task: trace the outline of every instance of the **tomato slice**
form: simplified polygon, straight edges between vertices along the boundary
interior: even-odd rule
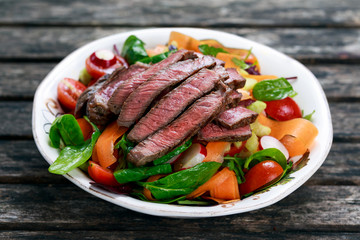
[[[292,98],[288,97],[280,100],[275,100],[266,102],[267,106],[265,110],[266,113],[271,117],[276,120],[281,121],[285,121],[290,120],[296,118],[301,118],[302,114],[300,109],[298,105]]]
[[[120,185],[116,180],[113,174],[113,173],[114,172],[109,169],[101,167],[100,165],[92,161],[89,161],[88,173],[93,180],[98,183],[110,186],[118,186]]]
[[[241,184],[240,185],[240,192],[242,196],[260,189],[269,185],[273,182],[277,180],[282,174],[283,172],[283,168],[276,162],[271,160],[267,160],[261,162],[257,164],[249,170],[248,171],[245,175],[245,182]]]
[[[128,65],[126,61],[121,57],[120,56],[116,56],[116,63],[113,65],[107,68],[104,68],[101,66],[96,65],[91,59],[90,57],[87,58],[85,62],[85,66],[87,71],[93,78],[97,80],[98,79],[106,74],[110,74],[117,68],[123,66],[128,67]]]
[[[235,154],[239,153],[244,149],[246,142],[247,141],[243,141],[240,147],[238,149],[233,143],[231,146],[230,150],[224,154],[225,156],[228,155],[232,157],[234,157]]]
[[[86,88],[86,86],[80,82],[70,78],[63,78],[58,85],[57,91],[58,95],[58,99],[61,105],[68,110],[74,110],[76,106],[77,99]]]

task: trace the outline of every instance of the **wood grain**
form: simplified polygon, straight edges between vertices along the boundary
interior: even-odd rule
[[[80,190],[75,186],[58,184],[48,185],[19,184],[15,186],[7,184],[0,184],[0,206],[0,230],[26,230],[37,231],[60,230],[64,231],[73,230],[95,230],[106,231],[110,230],[123,231],[140,231],[144,232],[157,231],[177,232],[180,225],[183,232],[200,232],[204,231],[215,233],[219,231],[238,233],[247,232],[266,232],[275,230],[280,232],[291,231],[344,231],[357,232],[360,224],[359,211],[360,186],[303,186],[283,200],[272,206],[252,212],[218,218],[192,219],[173,219],[149,216],[134,212],[106,202]]]
[[[0,183],[41,183],[45,184],[52,183],[69,183],[66,179],[61,176],[51,174],[47,171],[48,165],[44,158],[39,153],[34,142],[30,140],[20,140],[16,141],[0,140],[0,158],[2,159],[2,163],[0,166]],[[360,163],[357,159],[360,154],[360,143],[339,143],[335,142],[332,147],[330,152],[326,160],[318,171],[309,180],[306,184],[309,185],[356,185],[360,186]]]
[[[4,63],[0,64],[0,99],[6,99],[23,100],[21,99],[31,100],[33,97],[36,89],[42,80],[52,69],[55,65],[55,63],[26,63]],[[306,66],[310,69],[319,80],[324,90],[327,97],[330,101],[356,100],[360,98],[360,81],[357,81],[358,77],[360,74],[360,68],[356,65],[329,64],[313,65],[307,64]]]
[[[267,45],[304,62],[358,62],[360,58],[360,29],[338,29],[318,28],[314,29],[304,28],[280,28],[264,29],[242,28],[222,28],[216,30],[219,30],[235,34]],[[0,46],[0,59],[3,61],[12,61],[16,60],[37,61],[58,61],[76,49],[93,40],[116,33],[126,32],[130,30],[134,30],[137,28],[106,28],[102,27],[88,28],[82,27],[70,28],[54,27],[50,28],[24,27],[15,28],[7,27],[1,27],[0,33],[2,43]],[[159,44],[165,44],[165,42],[159,42]]]
[[[306,3],[300,0],[287,1],[283,0],[259,0],[255,1],[245,0],[238,1],[230,0],[217,1],[213,0],[205,0],[193,1],[189,0],[177,1],[166,0],[132,1],[101,0],[81,1],[63,0],[54,2],[43,0],[28,1],[24,0],[19,1],[4,0],[0,1],[0,23],[4,24],[39,25],[84,25],[88,26],[107,25],[146,26],[200,26],[204,27],[219,26],[290,26],[294,27],[299,26],[360,26],[360,13],[358,1],[354,0],[316,0]]]
[[[215,240],[224,239],[228,240],[247,239],[253,240],[264,239],[291,239],[296,236],[296,240],[335,240],[339,239],[339,233],[329,232],[324,233],[324,232],[279,232],[275,230],[262,233],[250,233],[244,232],[240,233],[236,232],[225,232],[220,229],[216,232],[217,233],[204,231],[200,232],[180,231],[166,231],[166,233],[158,231],[147,232],[145,233],[141,232],[142,238],[140,238],[149,240],[154,239],[158,240],[161,237],[166,237],[166,239],[170,239],[187,240],[191,239],[204,240]],[[0,231],[0,237],[3,239],[18,239],[22,240],[31,239],[44,239],[61,240],[66,239],[70,240],[87,239],[98,239],[121,240],[139,240],[139,232],[133,231],[95,231],[91,230],[85,231],[68,231],[60,230],[58,231]],[[360,233],[352,233],[346,232],[341,234],[341,237],[348,240],[358,240],[360,237]]]

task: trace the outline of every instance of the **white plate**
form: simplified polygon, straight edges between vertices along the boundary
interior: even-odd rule
[[[315,108],[316,112],[313,117],[313,122],[320,131],[311,149],[310,160],[306,166],[291,175],[294,179],[286,183],[272,187],[269,191],[257,194],[235,203],[207,207],[183,206],[145,202],[128,196],[115,194],[99,189],[90,188],[90,179],[82,171],[75,169],[64,176],[78,186],[91,194],[120,206],[136,211],[151,215],[186,218],[213,217],[247,212],[268,206],[277,202],[285,197],[301,186],[304,182],[308,180],[323,163],[330,149],[333,137],[330,110],[325,95],[317,79],[308,69],[297,61],[271,48],[235,35],[217,31],[193,28],[156,28],[112,35],[92,42],[76,50],[59,63],[46,77],[37,89],[34,100],[32,122],[32,128],[35,141],[40,152],[49,164],[53,163],[59,154],[58,150],[50,147],[47,133],[55,115],[60,111],[57,102],[50,99],[56,99],[57,94],[56,90],[58,82],[65,77],[78,78],[79,71],[84,68],[85,59],[94,51],[100,49],[111,49],[115,43],[120,50],[127,37],[133,34],[143,40],[148,48],[154,47],[158,44],[166,44],[171,31],[178,31],[198,39],[216,39],[227,47],[251,49],[259,61],[262,73],[287,77],[297,76],[298,80],[293,83],[293,87],[298,93],[296,100],[305,113],[311,113]]]

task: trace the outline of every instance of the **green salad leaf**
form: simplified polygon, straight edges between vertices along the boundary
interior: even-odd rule
[[[150,63],[153,64],[157,63],[167,58],[171,53],[176,52],[176,50],[171,50],[173,51],[169,51],[150,57],[148,57],[138,60],[140,62],[150,64]]]
[[[65,146],[72,145],[72,146],[81,145],[84,143],[84,138],[81,129],[74,116],[70,114],[66,114],[56,118],[52,124],[50,129],[49,136],[51,143],[52,146],[56,148],[64,148]]]
[[[60,153],[60,154],[53,164],[49,168],[49,172],[56,174],[65,174],[78,167],[85,163],[91,157],[93,149],[97,140],[100,135],[100,131],[95,131],[92,135],[91,139],[87,140],[87,141],[80,145],[72,146],[66,146]]]
[[[138,167],[123,169],[118,170],[114,172],[114,175],[117,181],[122,184],[124,183],[142,180],[151,176],[159,174],[167,174],[172,172],[172,168],[170,164],[162,164],[162,165],[146,167]]]
[[[205,55],[210,55],[216,57],[216,55],[220,52],[225,53],[229,53],[222,48],[218,48],[210,46],[206,44],[201,44],[203,45],[199,45],[198,47],[200,51],[201,52]]]
[[[192,144],[192,139],[191,139],[187,141],[182,145],[176,148],[172,151],[165,155],[153,161],[153,164],[156,165],[162,164],[168,161],[172,158],[188,149]]]
[[[245,62],[245,60],[238,59],[236,58],[232,58],[232,62],[236,65],[242,69],[246,70],[247,69],[251,67],[256,65],[256,63],[250,65]]]
[[[183,195],[187,195],[203,184],[207,181],[214,175],[221,165],[220,163],[216,162],[204,162],[194,166],[194,167],[171,174],[165,177],[153,182],[137,182],[142,186],[148,189],[156,199],[161,200],[165,199],[169,199]]]
[[[283,99],[289,96],[289,97],[293,97],[297,94],[293,89],[292,85],[284,78],[277,78],[279,79],[270,80],[266,80],[259,82],[254,86],[253,91],[253,95],[255,99],[262,101],[267,101],[278,100]]]
[[[148,55],[144,47],[145,43],[135,36],[131,34],[126,40],[123,46],[121,55],[123,56],[130,65],[141,59],[148,57]]]
[[[253,154],[245,160],[244,167],[245,169],[249,169],[250,164],[255,165],[254,163],[256,163],[267,160],[273,160],[277,162],[284,170],[287,168],[287,162],[286,158],[283,153],[279,150],[275,148],[267,148],[269,149],[264,149]]]

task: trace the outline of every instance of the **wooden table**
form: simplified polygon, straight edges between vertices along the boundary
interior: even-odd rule
[[[310,1],[296,0],[255,0],[237,0],[128,1],[114,0],[110,1],[36,0],[0,0],[0,110],[1,114],[0,135],[0,239],[161,239],[167,237],[175,239],[238,239],[242,237],[249,239],[273,238],[312,239],[360,239],[360,67],[360,5],[358,0],[314,0]],[[301,61],[316,75],[325,91],[331,108],[334,131],[334,142],[330,153],[324,164],[308,182],[285,199],[267,208],[247,213],[224,217],[191,220],[154,217],[130,211],[94,197],[78,188],[61,176],[56,176],[48,173],[48,165],[39,153],[33,140],[31,129],[31,115],[33,95],[39,83],[60,60],[75,49],[92,40],[112,34],[140,28],[164,26],[185,26],[209,28],[237,34],[270,46]]]

